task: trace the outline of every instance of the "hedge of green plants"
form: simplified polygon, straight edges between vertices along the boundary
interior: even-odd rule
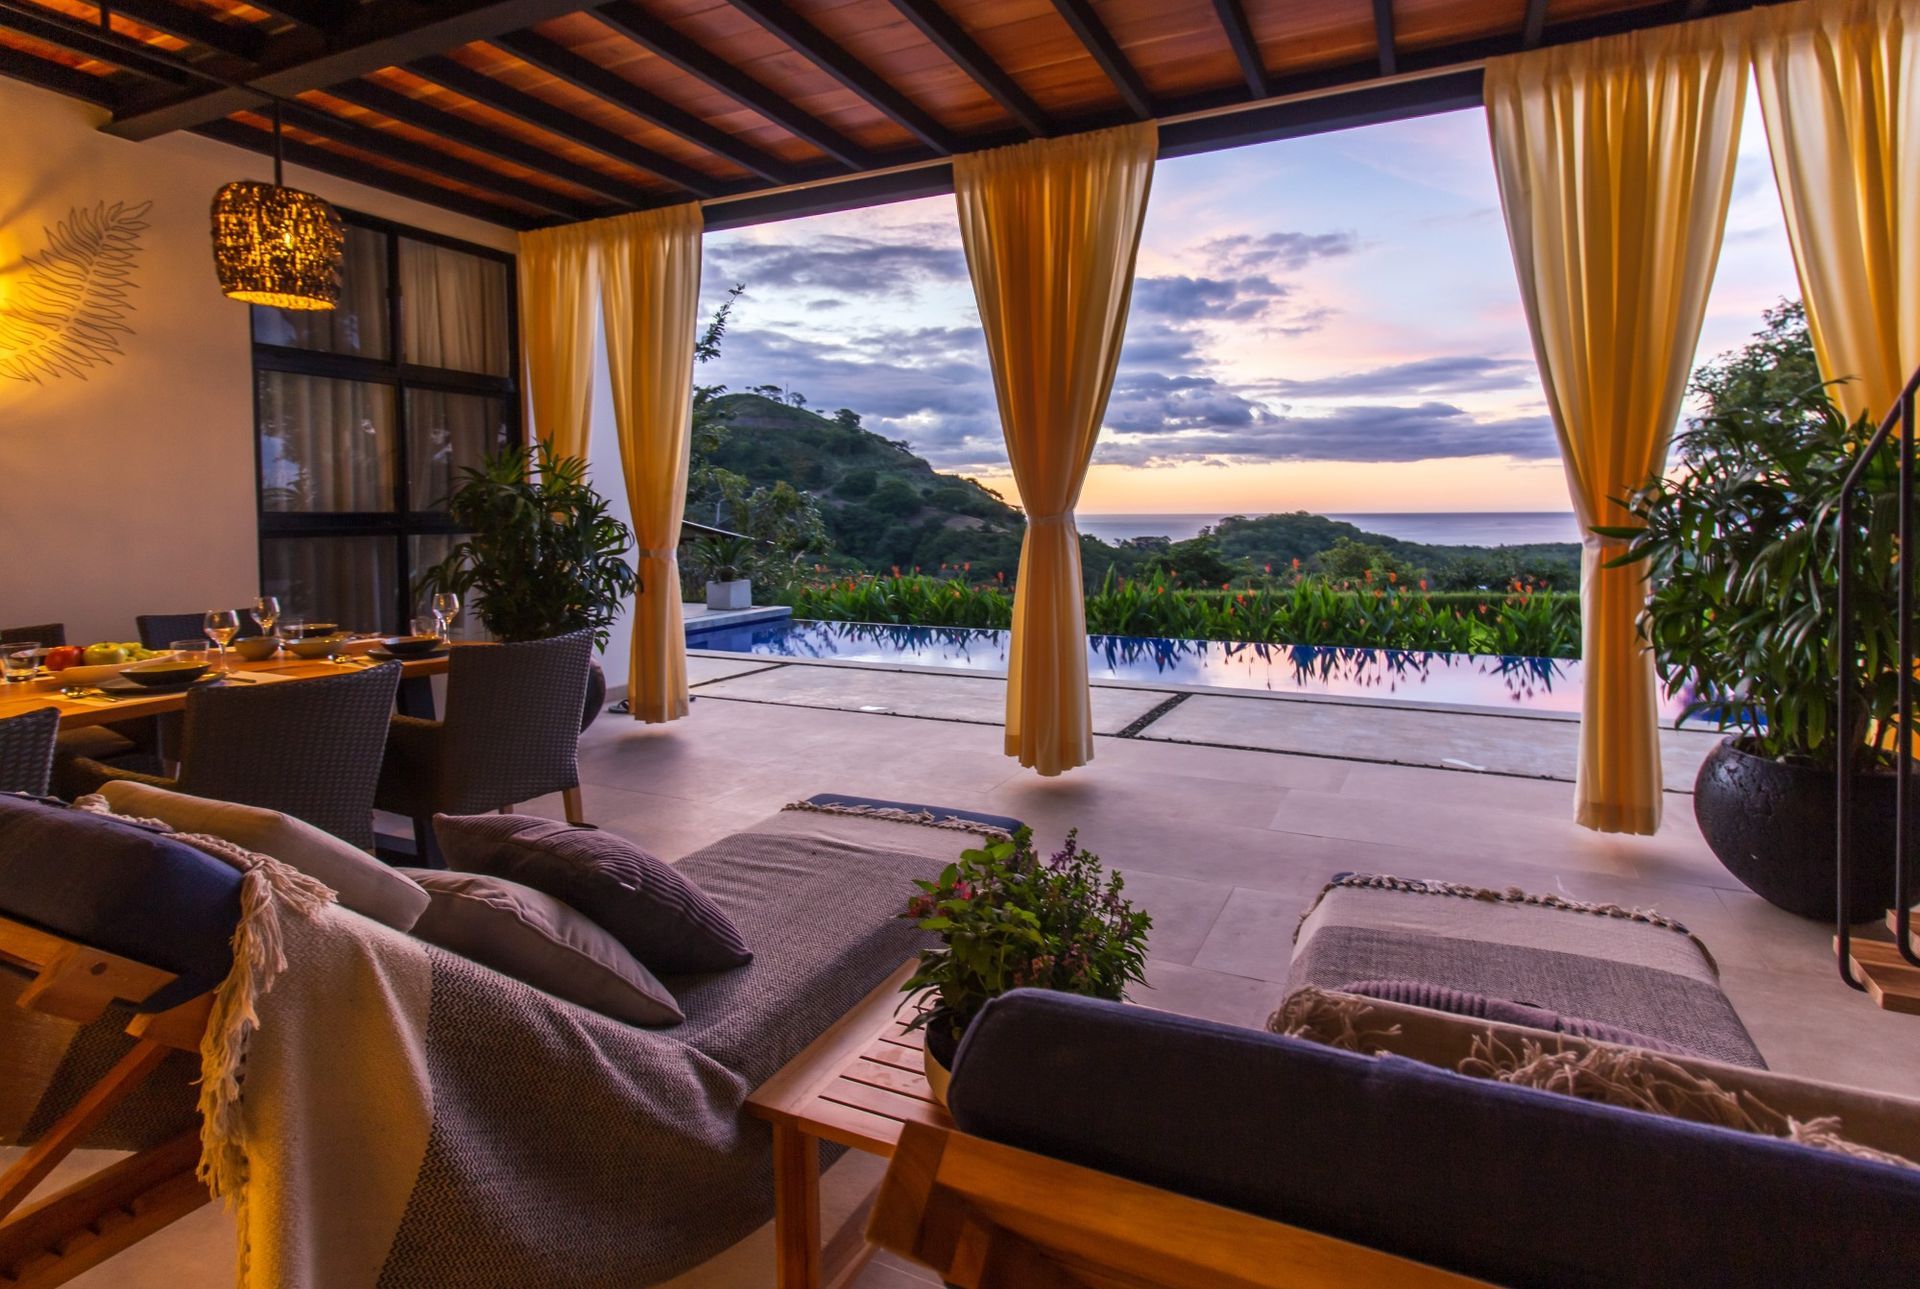
[[[1087,630],[1095,634],[1570,658],[1580,654],[1580,615],[1578,594],[1542,591],[1518,582],[1504,592],[1434,592],[1385,581],[1336,582],[1319,577],[1202,589],[1179,585],[1163,576],[1134,581],[1110,576],[1086,598]],[[777,596],[798,618],[943,627],[1007,628],[1012,620],[1012,591],[1007,585],[914,573],[795,582]]]

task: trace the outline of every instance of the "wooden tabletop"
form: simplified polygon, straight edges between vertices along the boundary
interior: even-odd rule
[[[51,706],[60,711],[62,728],[75,728],[153,716],[183,710],[186,699],[186,690],[148,696],[143,695],[111,701],[74,701],[63,697],[57,689],[42,688],[37,682],[0,685],[0,719]],[[269,673],[290,678],[308,678],[339,674],[357,664],[340,664],[321,659],[299,659],[285,654],[265,662],[247,662],[229,653],[230,669],[238,675]],[[443,655],[403,662],[403,677],[426,677],[447,672],[447,656]],[[379,642],[372,640],[350,644],[346,651],[363,654]]]
[[[906,1121],[948,1128],[953,1124],[945,1108],[935,1101],[923,1072],[923,1030],[905,1030],[904,1021],[911,1016],[900,988],[917,964],[908,961],[748,1098],[749,1112],[772,1123],[795,1127],[804,1133],[882,1156],[891,1156]]]

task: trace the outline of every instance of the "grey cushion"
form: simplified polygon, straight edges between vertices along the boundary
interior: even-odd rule
[[[431,902],[412,929],[418,938],[471,959],[564,1000],[634,1025],[676,1025],[684,1018],[672,995],[607,932],[557,899],[525,886],[486,875],[410,868],[403,871],[427,890]]]
[[[137,782],[115,780],[103,784],[99,792],[117,814],[161,820],[180,832],[210,834],[286,863],[334,889],[342,906],[402,932],[410,929],[428,904],[427,892],[409,878],[362,850],[302,820],[274,810],[192,796]]]
[[[147,1011],[168,1008],[219,985],[231,964],[230,939],[239,918],[242,875],[227,864],[150,828],[48,802],[0,794],[0,913],[107,951],[176,973],[180,978],[142,1004]]]
[[[1522,1001],[1503,999],[1420,981],[1394,980],[1349,982],[1337,992],[1449,1013],[1454,1015],[1564,1034],[1600,1042],[1633,1046],[1670,1054],[1686,1054],[1686,1049],[1638,1032],[1580,1017],[1569,1016]]]
[[[732,920],[696,885],[677,870],[619,836],[591,827],[529,816],[491,814],[470,816],[435,815],[434,831],[449,868],[497,876],[546,893],[592,919],[651,969],[664,974],[718,971],[745,964],[753,956]]]

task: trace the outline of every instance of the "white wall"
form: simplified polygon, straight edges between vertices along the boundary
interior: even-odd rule
[[[588,455],[591,484],[608,500],[610,512],[623,522],[631,524],[631,509],[620,462],[618,439],[602,328],[596,325],[594,341],[595,359],[592,387],[591,422]],[[631,600],[611,629],[602,662],[610,692],[622,690],[630,676]]]
[[[134,614],[243,604],[258,592],[255,463],[248,308],[219,294],[209,248],[209,205],[216,189],[235,178],[271,179],[270,159],[184,133],[135,144],[98,133],[102,109],[0,78],[0,312],[17,298],[26,256],[45,246],[45,230],[77,207],[153,201],[137,264],[130,337],[122,337],[123,356],[81,379],[64,375],[33,384],[0,377],[0,626],[62,620],[75,641],[132,637]],[[514,246],[510,231],[292,165],[286,181],[347,208],[504,249]]]

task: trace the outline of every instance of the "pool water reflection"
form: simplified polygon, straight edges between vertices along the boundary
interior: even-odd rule
[[[1352,648],[1091,635],[1088,640],[1090,677],[1333,696],[1350,696],[1444,705],[1523,708],[1531,711],[1579,713],[1581,700],[1581,666],[1571,660]],[[1002,630],[783,620],[689,632],[688,648],[789,658],[908,664],[1005,675],[1010,633]],[[1668,722],[1685,707],[1685,695],[1661,702]]]

